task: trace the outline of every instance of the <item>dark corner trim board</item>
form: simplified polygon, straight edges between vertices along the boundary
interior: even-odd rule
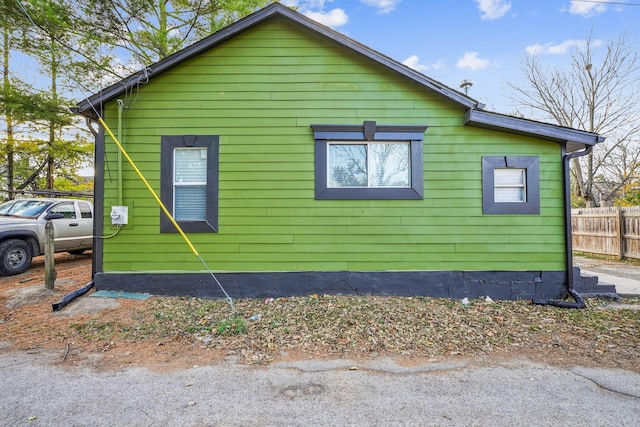
[[[488,296],[496,300],[517,300],[543,298],[562,298],[566,296],[565,271],[558,271],[418,271],[414,272],[282,272],[260,273],[217,273],[217,277],[232,298],[257,298],[301,296],[315,294],[401,296],[422,296],[457,299]],[[98,290],[107,290],[150,293],[155,295],[190,296],[205,298],[224,298],[221,289],[214,283],[210,273],[178,273],[174,274],[158,273],[97,273],[94,279]]]
[[[104,215],[96,214],[105,210],[104,186],[105,152],[105,129],[100,125],[98,134],[95,139],[94,152],[94,178],[94,210],[93,239],[92,273],[92,277],[99,271],[101,271],[103,266],[104,243],[104,239],[96,237],[102,235],[105,220]]]

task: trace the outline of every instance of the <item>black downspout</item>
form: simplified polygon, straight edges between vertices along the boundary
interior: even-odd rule
[[[96,193],[96,183],[98,160],[102,161],[102,158],[97,155],[99,147],[100,132],[93,127],[92,123],[97,123],[88,117],[85,117],[86,126],[94,137],[94,173],[93,190],[94,196],[93,201],[94,213],[93,211],[92,248],[92,266],[91,277],[93,282],[96,271],[96,255],[99,249],[97,245],[100,243],[100,239],[94,237],[101,235],[97,230],[102,230],[102,223],[98,224],[96,212],[103,212],[103,203],[97,203],[96,201],[103,196],[101,192]],[[101,171],[102,167],[99,168]]]
[[[562,150],[564,187],[563,190],[565,213],[564,211],[566,258],[566,264],[565,279],[568,293],[576,302],[556,300],[533,300],[533,304],[546,305],[550,305],[563,308],[569,308],[582,309],[586,307],[584,299],[580,294],[575,291],[574,286],[573,260],[572,247],[571,214],[570,179],[570,159],[587,155],[592,152],[593,146],[589,146],[581,151],[566,154],[566,145],[563,145]]]
[[[85,286],[72,292],[61,299],[59,302],[52,304],[53,311],[59,311],[71,302],[77,298],[85,294],[91,290],[94,286],[94,282],[92,281]]]

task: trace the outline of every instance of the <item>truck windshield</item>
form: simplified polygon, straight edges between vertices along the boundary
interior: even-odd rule
[[[35,200],[13,200],[0,205],[0,215],[5,216],[9,216],[33,218],[39,216],[45,209],[51,205],[52,202]]]

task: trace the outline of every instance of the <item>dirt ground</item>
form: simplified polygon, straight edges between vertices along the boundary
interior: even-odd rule
[[[31,354],[53,354],[62,366],[88,366],[99,369],[120,369],[132,366],[144,366],[160,370],[186,368],[205,365],[231,359],[243,363],[262,363],[288,359],[325,359],[343,355],[330,354],[321,346],[302,351],[292,346],[267,359],[262,357],[257,342],[248,343],[237,340],[235,346],[213,348],[184,338],[123,340],[117,342],[70,333],[94,322],[101,325],[118,324],[135,326],[137,313],[157,299],[140,300],[117,298],[80,297],[60,311],[52,311],[52,305],[71,292],[88,284],[91,280],[91,253],[76,256],[64,254],[56,255],[57,278],[54,291],[44,288],[44,257],[36,258],[29,271],[17,276],[0,278],[0,352],[19,351]],[[636,336],[638,321],[633,319],[624,339],[615,340],[615,331],[607,345],[599,345],[605,342],[601,337],[591,337],[593,331],[579,330],[574,334],[570,327],[560,325],[566,317],[552,318],[553,313],[567,313],[565,309],[549,308],[542,312],[527,309],[529,318],[538,318],[540,327],[557,327],[552,334],[523,334],[521,344],[499,347],[489,353],[468,353],[452,351],[431,356],[408,352],[393,355],[401,363],[409,365],[418,363],[455,358],[471,357],[478,360],[519,358],[561,366],[583,365],[625,369],[640,372],[637,361],[640,354],[637,337],[627,345],[629,336]],[[364,357],[377,357],[385,354],[373,353]],[[245,345],[254,349],[245,351]]]
[[[59,311],[53,311],[53,304],[59,303],[69,293],[86,286],[91,282],[91,251],[82,255],[56,254],[56,279],[53,291],[46,289],[44,283],[44,256],[35,258],[31,267],[24,273],[16,276],[0,277],[0,327],[10,328],[9,340],[0,333],[0,351],[24,351],[30,354],[57,354],[61,365],[88,365],[98,369],[115,369],[130,366],[146,366],[158,369],[177,369],[213,363],[226,355],[195,347],[185,350],[181,342],[158,342],[118,343],[81,339],[70,341],[65,333],[60,332],[98,317],[105,322],[129,317],[135,309],[143,307],[148,301],[119,298],[87,298],[94,290],[75,300]]]

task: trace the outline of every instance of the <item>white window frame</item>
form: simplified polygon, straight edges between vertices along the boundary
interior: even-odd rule
[[[526,182],[527,176],[525,168],[494,168],[494,200],[499,203],[503,203],[507,202],[512,203],[527,203],[527,193]],[[516,183],[501,184],[495,183],[495,174],[501,171],[520,171],[520,181]],[[520,200],[510,200],[506,201],[498,200],[498,189],[521,189],[520,195],[522,196]]]
[[[176,181],[177,169],[177,153],[181,151],[198,151],[205,154],[205,169],[207,164],[206,158],[207,154],[207,147],[174,147],[173,158],[173,199],[172,214],[176,220],[183,220],[183,218],[178,218],[176,211],[177,187],[185,186],[196,187],[196,186],[204,188],[205,192],[205,198],[204,202],[205,206],[204,218],[190,219],[191,221],[206,220],[206,194],[207,184],[206,173],[204,181],[196,181],[182,182]]]

